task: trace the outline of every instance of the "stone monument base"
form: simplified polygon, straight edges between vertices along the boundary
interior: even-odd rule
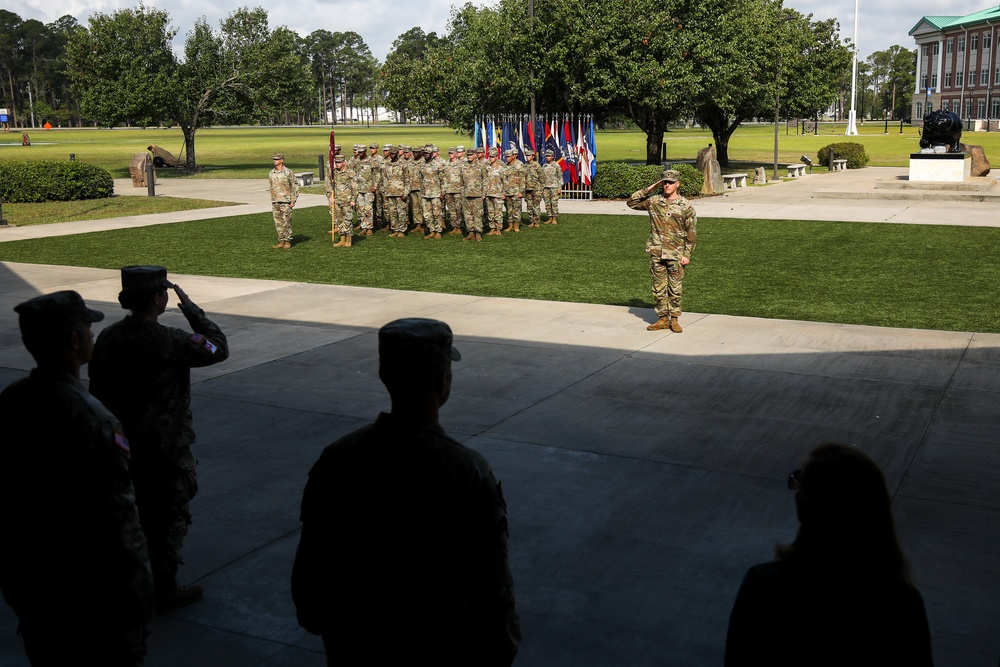
[[[971,177],[971,167],[972,159],[970,153],[911,153],[909,163],[909,182],[923,181],[962,183]]]

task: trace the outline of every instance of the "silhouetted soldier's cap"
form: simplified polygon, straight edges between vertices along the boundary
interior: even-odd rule
[[[102,312],[88,308],[78,292],[67,290],[39,296],[23,302],[14,307],[19,316],[19,324],[22,334],[57,329],[64,330],[80,322],[89,323],[102,321],[104,317]]]
[[[404,376],[416,374],[427,375],[442,373],[447,370],[449,361],[460,361],[461,355],[453,346],[453,333],[449,326],[441,321],[423,318],[406,318],[393,321],[383,326],[378,333],[379,347],[380,376]]]
[[[282,153],[276,153],[272,156],[272,160],[284,160],[284,154]]]
[[[663,171],[662,179],[663,181],[672,182],[677,182],[681,180],[681,176],[679,171],[671,169]]]

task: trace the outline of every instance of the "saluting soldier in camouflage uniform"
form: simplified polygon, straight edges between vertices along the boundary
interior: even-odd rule
[[[526,202],[529,219],[529,227],[539,228],[540,218],[540,205],[542,197],[543,181],[543,175],[541,165],[536,161],[534,151],[529,149],[525,151],[527,161],[523,166],[524,173],[525,193],[524,198]]]
[[[680,173],[675,170],[665,170],[662,180],[632,194],[626,202],[630,208],[647,211],[650,217],[651,229],[645,250],[650,256],[650,268],[653,280],[653,292],[658,320],[647,327],[648,331],[668,328],[675,333],[683,332],[678,320],[681,314],[682,282],[685,266],[689,264],[696,242],[697,215],[693,207],[678,191],[680,183]]]
[[[469,150],[468,159],[463,163],[462,176],[464,187],[464,214],[466,223],[467,233],[463,240],[474,240],[481,241],[483,229],[483,213],[485,194],[485,181],[486,169],[484,164],[476,158],[478,153],[474,150]]]
[[[454,148],[449,148],[449,160],[442,169],[443,180],[444,206],[447,212],[450,227],[449,235],[462,234],[462,212],[464,201],[463,167],[464,161],[464,145]]]
[[[272,247],[275,249],[290,249],[292,237],[291,217],[294,206],[298,196],[298,186],[294,173],[284,165],[284,154],[277,153],[273,155],[274,168],[269,172],[269,186],[275,227],[278,237],[278,243]]]
[[[383,164],[382,188],[386,196],[386,207],[390,217],[390,237],[399,238],[404,237],[407,231],[406,196],[409,190],[408,175],[405,163],[399,160],[399,153],[396,147],[390,146],[390,159]]]
[[[505,198],[506,188],[506,166],[501,163],[499,151],[490,156],[489,165],[485,171],[484,192],[486,199],[487,219],[490,230],[486,235],[493,236],[502,236],[503,218],[502,206]]]
[[[335,169],[326,182],[326,193],[333,215],[336,231],[340,236],[340,240],[334,243],[334,247],[352,247],[353,213],[358,195],[357,178],[355,173],[347,168],[345,158],[338,155],[335,159]]]
[[[558,207],[560,191],[563,184],[563,174],[561,166],[554,159],[554,153],[553,149],[546,149],[545,154],[546,163],[542,166],[543,174],[543,191],[546,210],[548,218],[545,224],[558,224]]]
[[[437,152],[437,147],[427,144],[424,149],[425,161],[420,165],[419,170],[424,221],[429,232],[424,238],[440,239],[443,228],[442,193],[443,179],[440,164],[434,159]]]
[[[364,146],[359,146],[360,150],[355,164],[354,171],[356,176],[357,192],[356,207],[360,224],[360,235],[371,236],[374,228],[373,210],[375,194],[377,187],[377,175],[375,167]]]
[[[196,439],[192,424],[190,378],[191,369],[221,363],[230,355],[226,336],[180,288],[167,280],[167,270],[160,266],[133,266],[123,268],[119,303],[132,314],[104,329],[98,337],[90,369],[91,390],[121,421],[132,447],[132,472],[140,518],[147,539],[156,592],[156,606],[159,613],[200,600],[204,592],[200,585],[180,586],[177,581],[184,538],[191,520],[189,504],[197,492],[196,459],[191,447]],[[194,332],[162,325],[157,321],[169,305],[168,288],[173,288],[179,300],[180,309]]]
[[[524,170],[522,164],[517,160],[517,150],[507,150],[505,154],[506,166],[504,173],[505,191],[505,206],[507,214],[508,231],[520,232],[521,220],[521,202],[524,196]]]
[[[89,309],[76,291],[64,291],[35,297],[16,306],[22,341],[37,363],[28,376],[13,383],[0,394],[0,416],[4,431],[0,447],[0,525],[4,526],[0,554],[0,590],[20,620],[18,630],[31,665],[64,666],[140,667],[146,654],[147,624],[154,614],[154,585],[130,472],[130,444],[118,419],[82,386],[79,369],[90,361],[94,346],[91,324],[103,320],[103,313]],[[14,664],[14,657],[6,653],[4,664]]]
[[[409,221],[414,232],[425,233],[422,205],[422,198],[420,192],[420,183],[419,168],[423,161],[423,148],[418,146],[411,149],[411,158],[408,164],[408,175],[410,191],[407,196],[410,215]]]

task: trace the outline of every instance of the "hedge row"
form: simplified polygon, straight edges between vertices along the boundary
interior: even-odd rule
[[[661,178],[665,167],[657,165],[633,165],[617,162],[605,162],[598,165],[597,173],[591,189],[595,198],[609,198],[616,199],[627,198],[634,192],[646,187]],[[703,185],[703,175],[691,165],[683,164],[672,167],[680,172],[681,178],[680,194],[687,197],[700,195]]]
[[[832,149],[834,155],[834,159],[843,159],[847,160],[847,169],[858,169],[862,168],[868,164],[870,159],[863,145],[851,142],[843,142],[828,145],[820,149],[817,154],[818,162],[819,165],[828,165],[829,154]]]
[[[110,197],[114,192],[113,178],[107,170],[88,163],[72,161],[40,161],[34,162],[0,161],[0,195],[4,202],[17,203],[29,203],[49,201],[64,201],[103,198]]]

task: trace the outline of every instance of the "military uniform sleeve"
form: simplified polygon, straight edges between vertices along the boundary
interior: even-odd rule
[[[647,189],[636,190],[626,201],[626,205],[630,208],[637,210],[649,210],[649,200],[647,192]]]
[[[683,223],[686,233],[686,238],[682,254],[689,259],[696,245],[696,237],[697,215],[693,206],[687,203]]]
[[[287,179],[288,177],[291,193],[290,202],[293,206],[296,203],[299,192],[299,187],[294,172],[286,167]]]
[[[191,367],[200,367],[212,365],[223,361],[229,357],[229,350],[227,337],[219,327],[207,317],[204,311],[192,303],[194,307],[190,309],[182,305],[180,310],[185,316],[194,333],[190,334],[179,329],[172,329],[175,340],[175,347],[182,357],[184,362]]]

